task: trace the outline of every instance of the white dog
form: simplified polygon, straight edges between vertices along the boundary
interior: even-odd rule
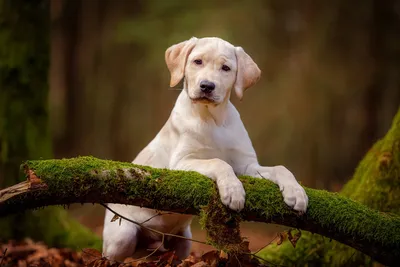
[[[196,171],[215,181],[218,187],[222,203],[234,210],[240,211],[245,205],[245,192],[237,175],[247,175],[271,180],[279,186],[286,204],[295,210],[305,212],[308,204],[308,197],[291,172],[282,166],[266,167],[259,165],[255,151],[238,112],[229,99],[232,89],[241,100],[245,90],[252,86],[259,80],[261,73],[257,65],[243,49],[218,38],[194,38],[169,47],[165,54],[165,60],[171,75],[170,87],[175,87],[184,77],[184,88],[179,96],[168,120],[156,137],[139,153],[132,163],[159,168]],[[122,220],[121,224],[111,221],[114,214],[107,209],[103,234],[103,255],[111,259],[121,261],[135,253],[137,246],[153,248],[160,244],[161,236],[144,230],[130,222]],[[168,215],[157,216],[145,223],[145,225],[163,232],[176,234],[191,238],[190,224],[192,216],[177,214]],[[116,204],[108,204],[111,209],[135,221],[141,222],[157,214],[154,210],[132,206]],[[178,239],[173,242],[172,249],[176,250],[176,255],[181,259],[189,255],[191,245],[189,240]]]

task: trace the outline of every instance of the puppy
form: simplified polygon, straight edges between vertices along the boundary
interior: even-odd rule
[[[132,163],[166,169],[196,171],[216,181],[222,203],[234,210],[239,211],[243,209],[245,202],[245,191],[237,175],[246,175],[271,180],[279,186],[286,204],[296,210],[305,213],[308,202],[308,197],[291,172],[283,166],[266,167],[259,164],[256,153],[238,112],[229,99],[233,90],[240,100],[245,91],[256,83],[260,78],[261,72],[257,65],[243,49],[218,38],[193,38],[169,47],[165,54],[166,63],[171,75],[170,86],[175,86],[184,78],[184,88],[179,96],[168,120],[153,140],[138,154]],[[106,210],[103,237],[103,255],[111,259],[121,261],[135,253],[137,246],[154,249],[160,244],[161,236],[144,230],[128,221],[122,220],[121,224],[110,221],[115,214]],[[174,213],[155,217],[144,224],[149,227],[164,232],[191,238],[190,222],[193,217]],[[116,204],[109,204],[110,208],[131,219],[140,222],[144,221],[157,214],[154,210],[132,206]],[[171,248],[181,260],[189,255],[191,245],[190,240],[176,239]]]

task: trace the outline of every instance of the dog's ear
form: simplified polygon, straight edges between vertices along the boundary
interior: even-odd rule
[[[243,94],[245,90],[249,88],[258,82],[261,76],[261,71],[257,65],[247,53],[240,47],[235,47],[235,51],[237,60],[237,71],[236,80],[234,85],[234,89],[237,96],[240,100],[243,98]]]
[[[188,56],[195,46],[198,39],[196,37],[192,37],[192,38],[186,41],[173,45],[166,50],[165,55],[165,59],[166,63],[171,75],[170,86],[173,87],[179,83],[182,79],[184,77],[185,67],[187,60]]]

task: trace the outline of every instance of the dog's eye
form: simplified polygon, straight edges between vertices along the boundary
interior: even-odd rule
[[[202,60],[201,59],[198,59],[194,60],[194,63],[198,65],[201,65],[202,64]]]
[[[222,68],[222,70],[226,71],[226,72],[231,70],[227,65],[223,65]]]

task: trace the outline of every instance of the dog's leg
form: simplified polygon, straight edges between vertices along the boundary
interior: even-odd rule
[[[182,260],[188,257],[190,253],[192,241],[184,239],[176,238],[175,237],[174,244],[172,250],[175,250],[175,253],[179,260]],[[182,231],[177,234],[187,238],[192,238],[192,234],[190,229],[190,225],[186,226]]]
[[[122,262],[124,260],[128,257],[132,256],[135,251],[138,240],[138,236],[139,228],[135,225],[128,221],[122,220],[120,225],[119,219],[111,223],[112,218],[114,217],[114,213],[108,210],[106,210],[104,227],[103,232],[103,256],[111,260],[118,261]],[[114,205],[112,205],[113,210],[114,209]]]
[[[246,170],[244,174],[256,177],[268,179],[278,185],[284,199],[284,202],[295,210],[302,212],[306,211],[308,203],[308,198],[303,187],[299,184],[294,176],[286,167],[282,166],[277,166],[269,167],[261,166],[257,164],[251,164]]]
[[[245,201],[245,192],[242,184],[235,174],[233,168],[229,164],[224,161],[220,159],[215,158],[213,159],[204,160],[196,159],[183,159],[175,164],[172,163],[173,169],[181,170],[196,171],[216,181],[222,203],[232,209],[239,211],[243,209]]]

